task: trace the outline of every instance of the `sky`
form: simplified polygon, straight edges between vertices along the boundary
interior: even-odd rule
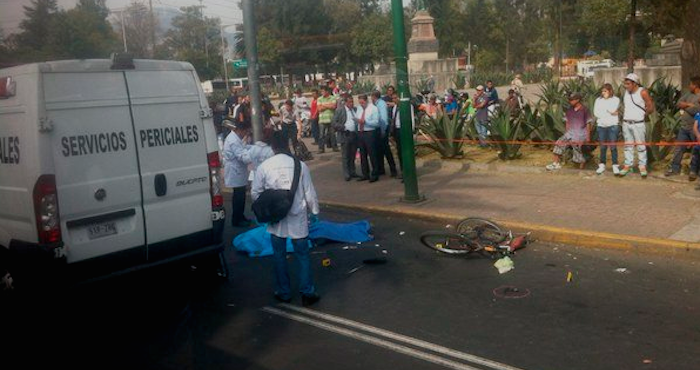
[[[238,5],[241,0],[202,0],[205,16],[221,19],[222,24],[226,25],[242,23],[242,13]],[[20,23],[24,15],[23,6],[31,4],[31,0],[0,0],[0,26],[4,34],[9,34],[17,31]],[[151,0],[154,7],[160,7],[174,9],[178,9],[183,6],[200,5],[200,0]],[[127,6],[135,0],[106,0],[107,7],[115,11]],[[59,7],[66,9],[74,7],[78,0],[57,0]],[[411,0],[403,0],[404,6],[409,4]],[[148,0],[136,0],[141,2],[148,5]],[[310,1],[321,1],[319,0],[307,0]]]
[[[238,24],[242,23],[242,15],[238,5],[241,0],[201,0],[204,7],[204,15],[213,18],[221,18],[223,24]],[[23,6],[31,4],[31,0],[0,0],[0,27],[5,35],[16,31],[24,15]],[[174,9],[178,9],[183,6],[200,5],[199,0],[152,0],[153,6]],[[106,0],[106,6],[114,11],[117,11],[133,2],[135,0]],[[78,0],[57,0],[58,6],[65,9],[69,9],[75,6]],[[148,5],[148,0],[139,0],[144,4]]]

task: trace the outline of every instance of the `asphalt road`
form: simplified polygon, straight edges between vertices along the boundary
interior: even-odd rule
[[[663,257],[535,243],[514,257],[515,270],[500,276],[489,259],[450,258],[433,252],[418,244],[419,233],[447,225],[395,217],[351,213],[337,209],[323,209],[323,219],[342,221],[369,219],[375,227],[376,241],[350,250],[342,244],[319,247],[312,256],[316,281],[323,299],[311,310],[302,310],[298,296],[291,306],[279,306],[272,298],[272,267],[270,258],[250,258],[227,249],[230,277],[222,282],[210,274],[181,267],[171,267],[100,283],[60,296],[40,300],[2,317],[4,345],[0,349],[4,364],[14,363],[13,368],[32,368],[39,363],[98,368],[304,370],[327,369],[493,369],[497,370],[612,369],[698,369],[697,360],[700,350],[699,264],[698,260],[674,260]],[[388,257],[388,264],[363,266],[362,260],[380,254]],[[500,287],[514,287],[510,293],[521,297],[497,294]],[[331,258],[331,267],[320,265],[323,258]],[[235,230],[226,229],[226,240],[231,240]]]

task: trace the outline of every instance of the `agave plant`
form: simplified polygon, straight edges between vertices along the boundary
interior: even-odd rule
[[[670,110],[667,110],[663,113],[655,112],[650,115],[649,120],[646,124],[647,126],[648,140],[653,143],[671,142],[675,141],[677,131],[681,123],[680,119]],[[665,160],[673,151],[675,147],[671,146],[665,146],[652,145],[648,149],[650,163],[661,161]]]
[[[441,154],[442,158],[457,158],[463,156],[464,140],[466,136],[468,123],[467,119],[456,114],[451,117],[445,114],[440,114],[437,118],[433,119],[432,117],[427,116],[420,122],[419,131],[430,139],[429,143],[419,144],[422,146],[428,147]]]
[[[525,106],[523,112],[516,117],[512,117],[510,109],[499,109],[491,119],[490,126],[491,136],[497,143],[500,150],[499,155],[499,159],[504,160],[510,160],[517,159],[521,157],[520,149],[523,144],[517,143],[529,137],[533,129],[528,125],[525,116],[532,115],[530,106]]]
[[[430,93],[429,78],[419,78],[414,82],[413,86],[414,90],[423,93]]]
[[[540,86],[541,92],[536,96],[540,99],[537,104],[538,107],[550,108],[554,106],[563,106],[565,103],[565,93],[563,87],[558,80],[551,80],[544,83]]]
[[[651,96],[654,101],[656,111],[663,115],[668,112],[675,114],[677,111],[676,105],[680,98],[680,90],[674,85],[668,82],[666,78],[662,77],[653,82],[648,89]]]
[[[564,119],[564,112],[562,107],[554,105],[539,111],[537,116],[534,117],[530,116],[529,119],[532,120],[536,119],[537,124],[533,128],[531,136],[533,140],[543,142],[553,142],[560,138],[565,133],[566,127]],[[530,113],[531,115],[535,113]]]
[[[374,91],[375,91],[376,87],[375,83],[370,81],[358,81],[353,87],[353,93],[358,94],[368,94]]]
[[[463,72],[458,72],[454,77],[452,80],[455,85],[456,88],[460,90],[465,88],[467,82],[467,78]]]

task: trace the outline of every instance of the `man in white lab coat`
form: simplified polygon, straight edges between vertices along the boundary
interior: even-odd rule
[[[276,280],[274,297],[278,300],[287,303],[291,301],[291,287],[286,259],[286,249],[287,239],[290,238],[299,266],[299,286],[302,297],[302,303],[306,306],[316,303],[320,298],[316,293],[311,271],[309,251],[309,220],[308,213],[312,214],[311,219],[316,220],[319,212],[318,200],[309,169],[304,163],[300,162],[301,170],[299,183],[292,206],[287,216],[278,223],[267,225],[267,230],[271,235],[271,239],[274,252],[274,264]],[[276,155],[261,164],[256,171],[251,191],[251,196],[254,202],[266,189],[287,190],[291,189],[294,176],[294,160],[290,153],[288,144],[281,132],[275,132],[272,141],[272,149]]]
[[[244,215],[246,196],[246,192],[249,175],[248,165],[252,162],[249,151],[248,144],[248,140],[251,126],[244,123],[236,123],[234,128],[226,138],[224,145],[223,155],[225,170],[225,175],[224,179],[226,187],[233,188],[232,207],[232,225],[235,227],[248,227],[251,223]],[[225,124],[231,125],[230,121],[225,121]]]

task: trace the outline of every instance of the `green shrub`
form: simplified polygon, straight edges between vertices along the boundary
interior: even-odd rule
[[[467,83],[467,79],[465,74],[462,72],[458,72],[453,78],[453,82],[455,85],[456,89],[461,90],[465,88]]]
[[[492,139],[496,142],[500,150],[499,155],[499,159],[504,160],[511,160],[520,158],[521,154],[519,152],[522,145],[516,142],[526,140],[530,136],[532,129],[528,124],[532,114],[530,106],[525,106],[523,111],[516,117],[512,117],[510,109],[499,109],[491,119],[490,124],[490,130]]]
[[[464,139],[466,135],[468,123],[467,119],[456,114],[451,117],[445,114],[440,114],[436,119],[426,116],[421,121],[419,125],[419,131],[426,135],[430,140],[428,143],[420,144],[420,146],[428,147],[437,152],[444,158],[457,158],[463,156]]]

